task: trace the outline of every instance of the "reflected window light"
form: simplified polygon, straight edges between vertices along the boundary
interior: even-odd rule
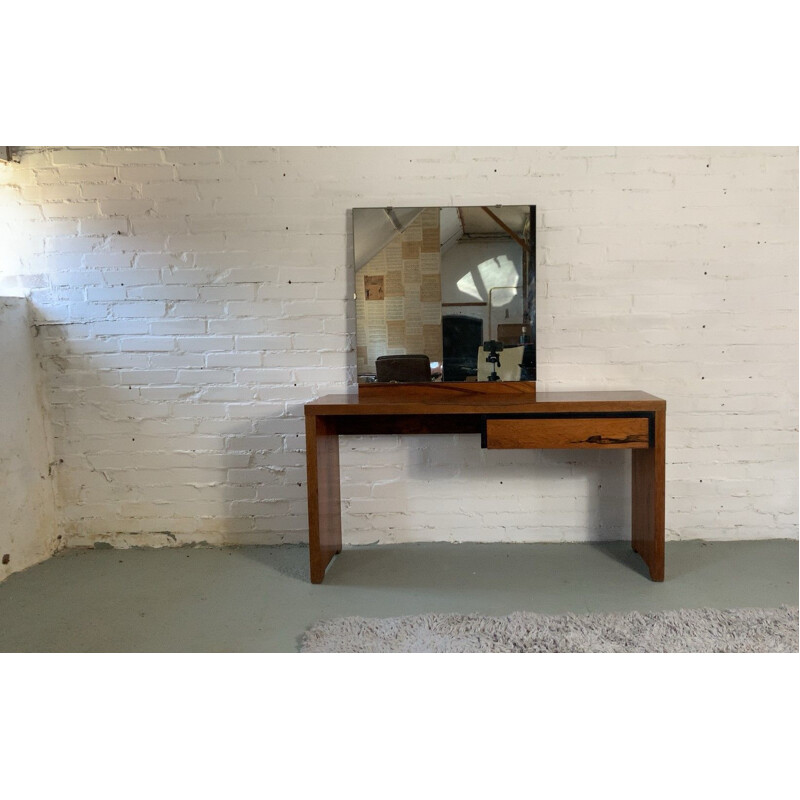
[[[513,261],[507,255],[500,255],[483,262],[460,278],[456,284],[459,291],[477,300],[488,301],[487,293],[494,287],[505,287],[519,283],[519,273]],[[510,303],[519,293],[517,289],[499,289],[491,295],[493,307],[502,307]],[[484,294],[478,289],[472,272],[476,270],[485,289]]]
[[[476,285],[473,277],[471,273],[468,273],[457,281],[456,285],[459,291],[476,299],[477,300],[484,300]]]

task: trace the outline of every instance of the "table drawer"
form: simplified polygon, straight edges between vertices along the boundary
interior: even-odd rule
[[[572,417],[568,418],[537,418],[519,419],[487,418],[485,424],[484,445],[490,449],[601,448],[647,448],[649,444],[649,420],[645,417]]]

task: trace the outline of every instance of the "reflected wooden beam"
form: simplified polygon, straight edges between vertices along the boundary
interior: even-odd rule
[[[511,237],[524,251],[526,246],[522,238],[509,227],[495,214],[487,207],[481,207],[484,212],[491,218],[507,233],[508,233]]]
[[[394,211],[392,207],[388,207],[383,210],[397,232],[402,232],[403,227]]]

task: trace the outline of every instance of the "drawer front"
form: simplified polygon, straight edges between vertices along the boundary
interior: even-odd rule
[[[587,417],[578,418],[487,419],[484,439],[486,447],[490,449],[600,448],[649,448],[649,420],[644,417],[617,418],[613,417]]]

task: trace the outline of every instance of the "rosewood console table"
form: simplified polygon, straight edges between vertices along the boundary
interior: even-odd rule
[[[644,559],[653,581],[664,581],[665,469],[665,401],[643,392],[535,393],[522,384],[506,383],[503,394],[468,390],[464,383],[439,384],[435,396],[416,392],[409,386],[396,393],[382,391],[326,396],[305,405],[310,566],[311,583],[322,583],[328,563],[342,548],[339,454],[339,435],[470,433],[481,435],[481,446],[487,448],[588,448],[597,449],[624,448],[632,450],[632,547]]]

